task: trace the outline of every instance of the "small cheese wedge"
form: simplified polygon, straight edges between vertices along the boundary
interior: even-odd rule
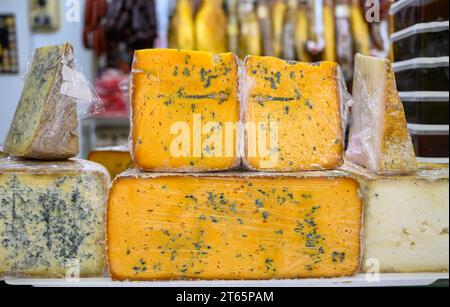
[[[109,268],[113,280],[181,280],[188,279],[211,280],[249,280],[303,278],[323,278],[353,275],[358,272],[360,260],[360,235],[362,202],[358,193],[359,185],[355,179],[338,172],[322,172],[295,174],[286,176],[278,174],[271,175],[242,173],[206,174],[197,175],[155,174],[131,172],[120,175],[115,181],[111,190],[108,204],[107,233]]]
[[[129,150],[128,146],[120,146],[116,147],[111,147],[99,148],[94,150],[90,152],[88,156],[88,160],[94,162],[98,163],[102,165],[109,171],[111,178],[115,178],[118,174],[122,173],[127,170],[134,167],[134,166]]]
[[[69,43],[57,46],[50,46],[36,49],[33,60],[26,78],[24,88],[4,146],[4,152],[17,157],[44,160],[62,160],[77,156],[79,151],[77,105],[76,100],[62,94],[63,81],[63,72],[68,69],[72,69],[74,65],[73,48]]]
[[[30,277],[45,278],[80,277],[101,277],[105,271],[105,208],[110,180],[107,171],[100,165],[91,162],[79,160],[71,160],[63,162],[36,162],[11,159],[1,159],[0,167],[0,277]]]
[[[133,68],[132,120],[131,151],[136,167],[150,171],[173,171],[177,172],[190,171],[194,172],[201,171],[226,170],[236,167],[241,163],[238,157],[236,132],[232,130],[240,120],[240,108],[238,96],[238,60],[232,53],[216,55],[203,52],[157,49],[136,51]]]
[[[338,65],[331,62],[324,62],[317,64],[311,64],[292,62],[270,57],[249,56],[246,60],[246,78],[245,107],[246,143],[244,164],[251,170],[284,171],[325,170],[337,168],[343,163],[344,149],[344,104],[341,100],[340,84],[338,76]]]
[[[374,273],[407,273],[430,272],[448,272],[449,266],[449,171],[448,166],[436,165],[422,165],[415,174],[400,176],[383,176],[370,174],[359,167],[345,165],[352,174],[359,176],[365,201],[364,257],[363,270]]]
[[[410,173],[417,171],[417,162],[410,134],[408,129],[402,102],[397,91],[395,75],[389,60],[359,55],[356,55],[355,73],[353,93],[354,100],[352,108],[349,142],[349,146],[346,155],[348,160],[364,167],[375,173],[386,174]]]

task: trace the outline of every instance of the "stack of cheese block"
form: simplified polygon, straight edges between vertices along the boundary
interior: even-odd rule
[[[417,164],[411,138],[408,130],[402,103],[396,89],[395,77],[390,61],[357,55],[353,93],[354,101],[347,158],[350,162],[343,168],[357,176],[360,180],[365,201],[364,264],[363,268],[370,272],[393,273],[430,272],[439,272],[448,271],[449,263],[449,172],[448,165]]]
[[[361,56],[357,57],[351,137],[348,159],[352,161],[344,165],[344,138],[346,123],[346,105],[338,67],[335,63],[303,64],[267,57],[248,57],[243,65],[231,54],[211,55],[206,53],[175,50],[142,50],[136,52],[133,69],[131,153],[137,169],[119,175],[113,183],[108,203],[107,236],[109,272],[114,280],[156,280],[201,279],[212,280],[326,278],[354,275],[362,270],[377,272],[423,272],[448,270],[448,169],[433,165],[417,166],[401,102],[398,96],[394,74],[389,61]],[[230,123],[239,122],[235,138],[211,133],[219,131],[225,134]]]
[[[335,63],[304,64],[267,57],[248,57],[243,64],[232,54],[212,55],[208,53],[176,50],[141,50],[136,52],[133,67],[130,157],[125,150],[110,148],[92,153],[90,159],[108,165],[113,176],[122,169],[131,165],[136,168],[117,175],[110,189],[106,215],[106,235],[104,208],[109,177],[104,168],[86,161],[42,162],[7,158],[0,160],[0,275],[62,276],[76,264],[82,276],[100,276],[106,260],[113,280],[149,281],[156,280],[244,280],[350,277],[360,272],[363,257],[384,272],[448,271],[448,170],[432,165],[417,167],[390,63],[384,60],[358,56],[350,147],[347,156],[352,162],[344,165],[344,157],[347,104],[339,67]],[[48,72],[54,64],[56,52],[49,52],[36,63],[36,73],[30,75],[7,142],[5,152],[27,158],[68,159],[65,141],[73,138],[72,122],[67,119],[51,123],[60,139],[42,141],[53,129],[42,134],[44,124],[56,116],[48,107],[57,93],[51,78],[37,78],[39,73]]]
[[[27,75],[22,95],[3,150],[6,154],[0,154],[0,277],[20,277],[24,276],[43,277],[95,277],[103,275],[106,267],[105,252],[105,210],[110,179],[106,169],[97,164],[71,158],[76,156],[79,152],[77,106],[77,99],[67,94],[75,90],[73,81],[74,61],[72,45],[66,44],[37,49]]]
[[[337,170],[344,161],[345,107],[337,63],[308,64],[289,62],[269,57],[248,57],[243,65],[233,54],[212,55],[208,53],[176,50],[142,50],[136,52],[133,68],[131,153],[137,169],[118,175],[112,186],[108,203],[107,236],[109,270],[113,280],[155,280],[196,279],[245,280],[300,278],[330,278],[358,274],[360,265],[362,206],[358,182],[353,175]],[[277,123],[276,134],[271,134],[272,122]],[[253,125],[257,129],[241,129]],[[240,168],[252,172],[238,172]]]

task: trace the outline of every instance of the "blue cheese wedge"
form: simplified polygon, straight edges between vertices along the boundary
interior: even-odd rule
[[[449,171],[448,166],[443,166],[427,164],[419,166],[419,170],[414,174],[402,176],[381,176],[369,174],[358,167],[346,165],[347,169],[352,173],[358,175],[361,185],[365,205],[364,254],[363,269],[368,272],[391,273],[448,272],[449,266]]]
[[[75,157],[79,151],[77,105],[76,99],[62,93],[64,81],[63,74],[72,71],[74,64],[73,49],[70,44],[40,48],[35,51],[34,58],[29,70],[18,106],[4,146],[4,152],[17,157],[44,160],[62,160]]]
[[[19,277],[59,278],[74,274],[80,277],[95,277],[102,276],[105,270],[105,207],[110,179],[107,170],[98,164],[81,160],[71,160],[64,162],[34,162],[3,158],[0,162],[0,276]]]

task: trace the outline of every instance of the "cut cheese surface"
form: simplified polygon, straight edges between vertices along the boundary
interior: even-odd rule
[[[62,160],[76,156],[79,151],[77,105],[75,99],[62,94],[62,87],[65,86],[62,74],[73,68],[74,64],[73,57],[73,47],[69,44],[50,46],[36,49],[30,69],[25,79],[25,83],[19,103],[4,146],[5,152],[17,157],[44,160]]]
[[[333,169],[340,166],[343,161],[344,140],[342,108],[338,76],[338,65],[331,62],[324,62],[317,64],[311,64],[288,62],[276,58],[251,56],[246,59],[247,88],[245,106],[246,142],[245,165],[252,170],[287,171],[322,170]],[[249,132],[248,125],[256,127],[253,133]]]
[[[136,51],[133,67],[132,122],[132,131],[131,146],[133,159],[138,168],[153,171],[194,171],[227,170],[240,165],[237,150],[236,132],[226,133],[226,123],[237,124],[240,119],[240,109],[238,95],[238,60],[232,53],[216,55],[203,52],[155,49]]]
[[[365,271],[388,273],[448,272],[449,266],[449,174],[448,167],[428,165],[423,165],[416,174],[404,176],[379,176],[371,175],[360,169],[354,168],[350,171],[359,176],[365,201],[364,258],[363,267]]]
[[[0,165],[0,276],[19,277],[58,278],[68,276],[72,273],[81,277],[101,277],[105,270],[105,207],[110,180],[106,170],[102,166],[88,161],[74,160],[63,162],[36,162],[2,159]]]
[[[107,233],[109,268],[112,278],[116,280],[178,280],[182,279],[219,280],[246,280],[349,276],[358,272],[360,259],[361,200],[358,193],[359,186],[356,180],[336,172],[295,174],[290,176],[247,174],[206,174],[202,175],[148,174],[135,172],[121,175],[114,181],[108,204]]]
[[[356,60],[353,94],[354,102],[352,109],[349,144],[346,156],[348,160],[367,168],[374,173],[384,174],[409,173],[417,170],[417,163],[411,137],[408,129],[402,102],[397,91],[395,76],[390,61],[372,57],[357,55]]]
[[[131,168],[134,166],[129,150],[128,146],[119,146],[117,147],[98,148],[89,153],[88,160],[94,162],[98,163],[104,166],[108,170],[111,177],[113,179],[119,174]]]

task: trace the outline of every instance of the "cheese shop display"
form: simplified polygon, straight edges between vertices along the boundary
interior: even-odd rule
[[[417,173],[406,176],[381,176],[373,175],[363,170],[350,166],[351,173],[359,175],[365,202],[364,252],[363,271],[377,269],[382,273],[448,272],[449,266],[449,172],[448,165],[421,165]]]
[[[375,173],[404,173],[413,172],[417,169],[416,157],[407,125],[403,106],[396,88],[395,76],[391,64],[388,60],[358,55],[355,61],[355,73],[349,144],[346,155],[349,160],[370,170]]]
[[[419,58],[428,57],[440,57],[449,56],[449,21],[445,21],[441,22],[434,22],[415,25],[402,31],[394,33],[391,37],[395,61],[402,61],[419,57]]]
[[[217,54],[218,53],[223,53],[228,51],[226,20],[225,14],[222,8],[223,0],[203,0],[202,5],[199,9],[195,19],[195,35],[196,50],[209,52]]]
[[[408,123],[415,124],[438,125],[445,125],[449,123],[449,92],[404,92],[399,94],[404,105]]]
[[[231,128],[240,121],[239,85],[238,76],[238,59],[231,53],[216,55],[204,52],[154,49],[136,51],[133,70],[131,153],[137,168],[153,171],[197,171],[228,170],[240,165],[237,149],[238,140],[233,129],[227,129],[227,124],[231,123]]]
[[[332,62],[324,62],[316,64],[289,62],[276,58],[251,56],[246,59],[245,99],[244,103],[246,131],[246,149],[244,163],[247,168],[254,170],[287,171],[322,170],[334,169],[343,163],[344,140],[347,103],[343,97],[343,88],[338,65]]]
[[[436,159],[436,162],[441,162],[443,158],[447,158],[447,162],[449,155],[449,134],[448,125],[412,125],[411,123],[410,128],[413,142],[418,158],[425,159]]]
[[[94,112],[99,105],[95,95],[90,86],[81,73],[78,72],[73,53],[73,47],[67,43],[62,45],[42,47],[35,50],[33,59],[26,74],[24,87],[4,147],[5,152],[17,157],[41,160],[62,160],[76,156],[79,151],[78,128],[78,107],[82,106],[87,112]]]
[[[129,150],[128,146],[119,146],[115,147],[109,147],[99,148],[94,150],[89,153],[88,160],[94,162],[98,163],[104,166],[108,170],[111,177],[113,179],[119,174],[129,169],[134,167],[134,166]]]
[[[417,91],[449,91],[449,56],[444,57],[430,58],[417,58],[394,63],[393,65],[398,82],[398,90],[402,92]]]
[[[400,95],[405,106],[409,127],[417,156],[421,161],[438,162],[448,162],[448,123],[448,90],[449,74],[448,69],[449,21],[448,16],[449,2],[438,0],[426,1],[399,1],[393,5],[390,12],[393,16],[395,32],[391,37],[395,59],[394,68],[397,76]]]
[[[27,276],[45,278],[65,278],[67,272],[78,272],[80,277],[102,277],[105,271],[105,208],[110,180],[107,170],[97,164],[81,160],[71,160],[60,162],[42,162],[11,159],[1,159],[0,167],[0,277]]]
[[[391,6],[390,13],[393,17],[394,21],[394,28],[396,32],[400,31],[419,23],[423,23],[439,21],[448,21],[449,19],[448,0],[399,0]]]
[[[280,174],[273,175],[245,173],[207,174],[156,174],[133,172],[121,174],[114,182],[108,202],[107,235],[109,269],[112,279],[138,281],[191,279],[214,280],[249,280],[272,279],[325,278],[354,275],[359,272],[362,204],[357,180],[340,172],[314,172],[288,175]]]
[[[388,38],[390,30],[390,21],[386,13],[391,5],[390,1],[382,1],[377,7],[380,14],[374,14],[376,4],[357,0],[175,0],[171,6],[169,22],[169,48],[178,49],[191,49],[213,53],[232,52],[238,55],[242,59],[249,55],[258,56],[273,56],[289,60],[295,60],[303,62],[330,61],[338,61],[343,69],[348,82],[352,80],[353,55],[358,52],[367,55],[379,55],[387,58],[390,52]]]

